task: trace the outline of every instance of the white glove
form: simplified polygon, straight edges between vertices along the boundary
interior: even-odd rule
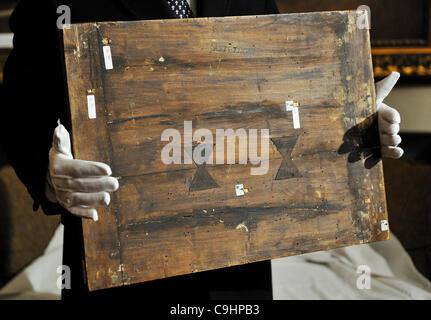
[[[109,176],[113,173],[109,166],[104,163],[73,159],[69,133],[63,125],[59,124],[54,131],[52,147],[49,153],[49,166],[45,191],[47,199],[52,202],[57,202],[71,213],[77,216],[98,220],[98,214],[94,206],[107,206],[110,202],[110,196],[108,192],[112,192],[117,190],[119,186],[118,179]]]
[[[401,120],[399,112],[384,103],[383,100],[387,97],[398,80],[401,75],[397,72],[393,72],[388,76],[377,83],[376,84],[376,98],[378,114],[378,123],[381,146],[381,152],[383,157],[386,157],[398,159],[403,155],[404,151],[397,146],[401,143],[401,138],[398,134],[400,128],[399,124]]]

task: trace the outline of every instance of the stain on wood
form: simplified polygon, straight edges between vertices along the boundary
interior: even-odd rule
[[[108,208],[99,208],[99,222],[83,220],[83,228],[88,286],[92,290],[118,286],[286,256],[388,239],[390,232],[381,230],[381,220],[387,220],[385,194],[381,162],[366,163],[378,144],[372,120],[376,112],[375,97],[368,29],[357,29],[354,11],[299,14],[75,24],[63,31],[72,129],[73,150],[76,158],[104,162],[110,165],[121,185]],[[185,121],[192,121],[194,132],[205,128],[216,138],[218,129],[249,133],[257,128],[257,146],[243,146],[240,138],[235,138],[234,164],[214,138],[203,163],[185,160],[200,142],[181,152],[181,162],[168,164],[162,161],[161,152],[168,142],[160,139],[165,129],[176,129],[181,135],[181,142],[170,142],[183,150],[185,143]],[[249,155],[262,152],[264,129],[268,130],[268,160],[260,163],[268,166],[267,174],[251,175],[251,169],[258,167]],[[298,101],[300,128],[295,129],[291,112],[286,110],[286,101]],[[88,91],[95,96],[96,118],[89,119],[87,105]],[[110,45],[113,69],[105,69],[104,45]],[[244,194],[236,195],[236,186],[243,184]],[[222,162],[208,161],[221,154]]]

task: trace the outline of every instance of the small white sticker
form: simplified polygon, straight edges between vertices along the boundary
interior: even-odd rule
[[[292,111],[294,129],[299,129],[300,127],[300,121],[299,114],[299,110],[297,106],[300,105],[296,102],[292,101],[286,101],[286,111]]]
[[[294,106],[294,101],[286,101],[286,111],[292,111]]]
[[[239,196],[243,196],[245,194],[244,191],[244,186],[243,184],[239,184],[235,186],[236,195]]]
[[[299,111],[298,107],[293,107],[292,113],[293,117],[294,128],[296,129],[300,128]]]
[[[103,46],[103,50],[105,63],[105,68],[108,70],[113,69],[112,57],[111,52],[110,46]]]
[[[388,221],[386,220],[382,220],[381,223],[381,230],[383,231],[387,231],[389,229],[388,225]]]
[[[96,111],[95,96],[93,95],[87,95],[87,101],[88,111],[88,115],[89,119],[95,119],[96,117]]]

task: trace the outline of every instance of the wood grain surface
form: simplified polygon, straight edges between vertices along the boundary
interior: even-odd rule
[[[381,231],[381,221],[387,219],[382,167],[378,159],[378,138],[375,118],[376,106],[368,30],[356,28],[356,13],[345,11],[301,14],[75,24],[63,32],[72,127],[73,149],[76,158],[105,162],[111,166],[114,176],[119,177],[120,186],[108,208],[99,208],[99,222],[83,221],[88,288],[95,290],[314,251],[388,239],[389,231]],[[183,133],[185,121],[192,121],[194,131],[206,128],[215,135],[217,129],[269,129],[269,171],[263,175],[250,175],[251,163],[239,164],[240,148],[237,140],[236,164],[163,164],[160,151],[168,142],[161,140],[162,131],[171,128]],[[286,111],[286,100],[299,102],[300,128],[294,129],[292,111]],[[96,118],[89,119],[87,95],[95,95]],[[105,69],[104,46],[110,46],[113,69]],[[246,194],[236,196],[235,185],[243,184]]]

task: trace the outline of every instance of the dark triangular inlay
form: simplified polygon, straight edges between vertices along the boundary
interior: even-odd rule
[[[302,177],[302,175],[294,164],[291,158],[291,154],[296,144],[298,137],[297,135],[293,136],[286,136],[278,138],[270,138],[281,155],[283,159],[278,171],[274,180],[281,180],[299,177]]]
[[[197,170],[190,184],[189,191],[191,192],[196,191],[200,191],[214,188],[218,188],[220,187],[211,176],[208,172],[205,166],[206,166],[206,162],[205,162],[201,164],[196,164],[193,158],[193,161],[197,167]],[[209,158],[210,154],[206,155],[205,153],[205,159]],[[194,151],[194,149],[197,145],[196,144],[192,147]]]
[[[204,163],[203,165],[199,165],[197,170],[190,185],[189,190],[190,191],[196,191],[205,190],[213,188],[218,188],[219,186],[215,181],[210,175],[206,169]]]

